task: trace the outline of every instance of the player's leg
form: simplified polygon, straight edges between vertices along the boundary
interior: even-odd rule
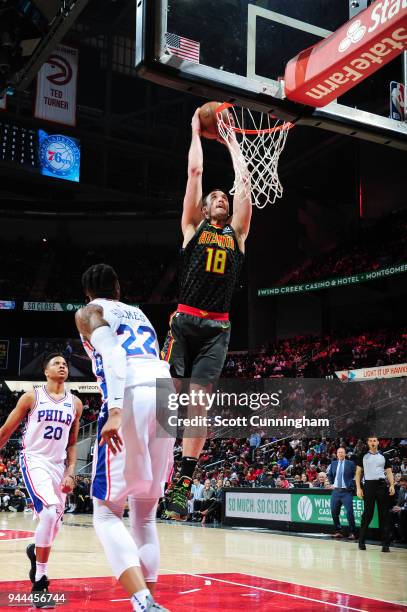
[[[230,321],[223,321],[203,320],[193,316],[188,316],[188,319],[183,319],[182,324],[185,334],[189,336],[191,346],[190,351],[193,357],[191,372],[190,394],[194,393],[196,400],[195,405],[190,405],[188,411],[188,418],[208,416],[205,395],[212,392],[213,384],[220,377],[226,357],[230,338]],[[181,476],[174,487],[168,509],[172,514],[171,518],[180,519],[186,519],[188,512],[187,502],[192,483],[193,474],[207,437],[207,430],[205,426],[185,428],[183,440],[183,455],[181,467]],[[178,327],[181,322],[177,321]]]
[[[169,329],[161,353],[161,359],[170,365],[170,372],[178,394],[181,389],[181,381],[176,380],[189,376],[188,367],[189,358],[188,353],[188,344],[187,339],[184,334],[183,323],[184,314],[175,312],[171,314],[169,322]]]
[[[45,505],[39,514],[39,522],[35,534],[35,582],[48,575],[48,562],[52,545],[59,530],[63,513],[61,506],[57,505],[51,505],[47,507]],[[32,560],[32,555],[29,555],[30,560]]]
[[[173,453],[174,439],[156,420],[156,393],[155,386],[133,387],[132,393],[133,409],[135,430],[133,434],[133,454],[143,455],[143,464],[136,465],[142,477],[134,475],[132,489],[128,496],[130,526],[132,535],[137,547],[142,570],[146,584],[152,595],[154,595],[157,582],[160,558],[160,548],[156,520],[158,499],[163,496],[164,488],[173,464]],[[173,388],[172,380],[168,376],[168,383]]]
[[[137,546],[143,575],[148,588],[152,595],[154,595],[157,581],[160,558],[160,548],[157,530],[156,516],[158,499],[139,499],[129,495],[129,514],[131,533],[134,540]]]
[[[134,392],[133,388],[126,388],[124,401],[121,432],[124,444],[123,450],[115,455],[105,450],[105,445],[99,448],[94,455],[94,466],[92,483],[94,511],[93,518],[95,530],[104,549],[106,556],[115,576],[129,596],[134,610],[140,611],[157,610],[165,610],[154,602],[143,575],[138,547],[135,541],[125,526],[122,519],[127,494],[131,491],[131,485],[140,482],[140,487],[145,487],[144,459],[146,447],[145,441],[148,424],[145,407],[140,400],[134,409],[139,411],[138,431],[133,417]],[[155,388],[151,387],[150,391],[152,408],[155,416]],[[111,501],[98,498],[111,496]],[[137,400],[144,399],[138,396]]]
[[[134,610],[143,611],[147,609],[147,598],[150,593],[145,582],[141,566],[138,548],[122,520],[125,502],[125,498],[114,502],[102,501],[94,497],[94,510],[93,521],[96,532],[103,547],[108,561],[116,578],[130,597]]]
[[[64,471],[46,461],[35,461],[22,457],[21,462],[22,475],[26,487],[33,502],[35,511],[39,521],[35,534],[35,543],[28,546],[26,552],[31,564],[29,577],[33,585],[32,593],[44,593],[48,592],[49,583],[48,578],[48,562],[52,546],[61,524],[65,503],[65,495],[61,492],[59,485]]]

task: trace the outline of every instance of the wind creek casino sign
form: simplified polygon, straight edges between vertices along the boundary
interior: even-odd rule
[[[225,508],[225,518],[236,519],[252,519],[258,521],[279,521],[326,526],[333,526],[330,506],[331,496],[326,494],[319,494],[317,489],[304,490],[298,493],[280,493],[270,488],[266,494],[256,491],[226,491]],[[353,497],[353,506],[356,525],[360,526],[361,518],[364,507],[364,502],[356,497]],[[370,528],[378,528],[378,521],[377,506],[370,524]],[[342,506],[340,517],[341,525],[348,526],[345,511]]]
[[[312,281],[295,285],[275,286],[276,287],[258,289],[258,297],[263,297],[275,295],[283,295],[313,291],[347,286],[380,279],[406,272],[407,272],[407,263],[403,264],[398,264],[390,267],[384,268],[378,270],[360,273],[349,276],[336,277],[312,282]]]

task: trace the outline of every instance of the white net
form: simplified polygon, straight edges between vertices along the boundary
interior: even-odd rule
[[[244,192],[248,187],[247,170],[250,176],[250,186],[252,201],[258,208],[263,208],[269,203],[274,203],[276,199],[282,197],[283,189],[278,174],[278,164],[281,153],[285,145],[289,129],[293,127],[291,123],[281,121],[265,113],[254,112],[244,108],[239,108],[225,103],[217,109],[217,118],[219,135],[228,143],[237,142],[239,146],[229,147],[232,156],[235,172],[235,181],[230,193],[239,195],[239,191]]]

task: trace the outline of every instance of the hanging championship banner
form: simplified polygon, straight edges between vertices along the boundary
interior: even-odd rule
[[[76,122],[76,104],[78,61],[78,50],[74,48],[63,45],[58,45],[52,54],[44,64],[38,73],[37,82],[37,89],[35,111],[35,117],[49,121],[71,126],[75,126]]]

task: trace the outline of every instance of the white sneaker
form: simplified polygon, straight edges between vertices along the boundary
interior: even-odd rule
[[[163,607],[156,603],[151,595],[148,595],[146,599],[146,611],[159,612],[157,611],[166,612],[170,612],[169,610]]]
[[[12,512],[17,512],[17,509],[12,506],[10,506],[9,505],[8,510]]]

